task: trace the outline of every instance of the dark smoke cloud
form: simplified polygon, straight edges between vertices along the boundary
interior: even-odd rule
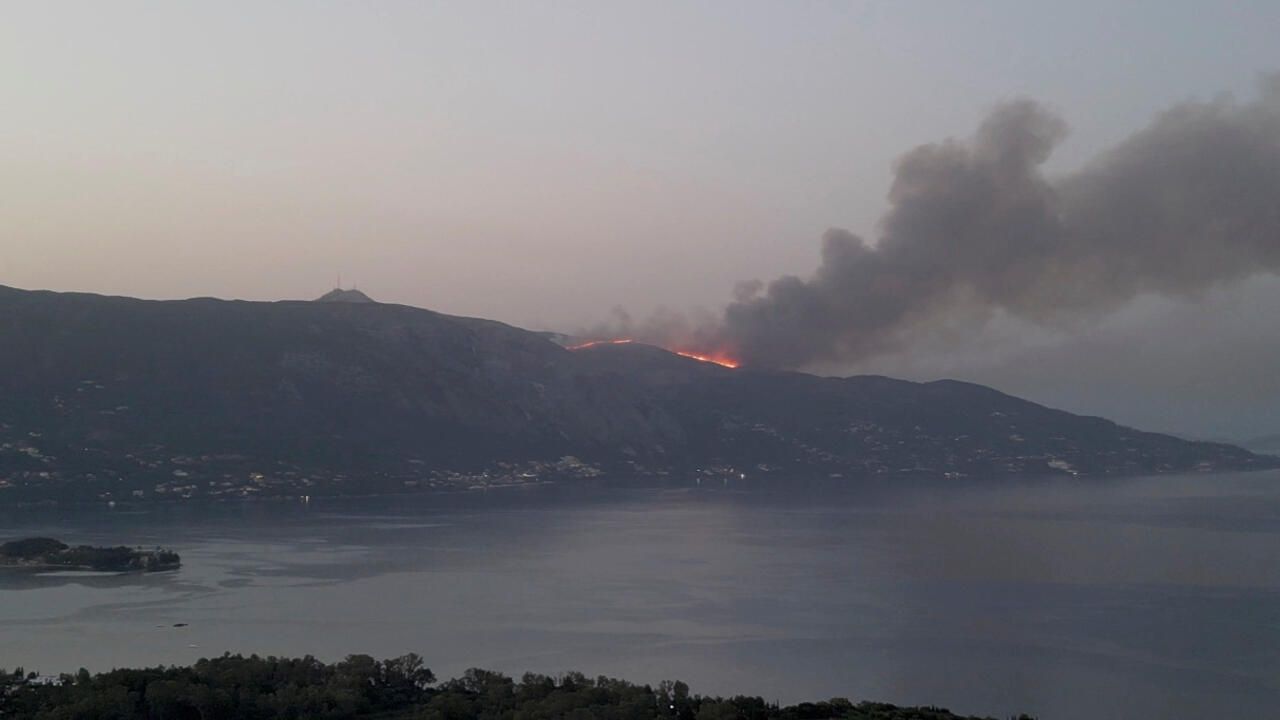
[[[1043,324],[1070,322],[1113,311],[1139,295],[1195,296],[1212,287],[1253,275],[1280,272],[1280,74],[1264,80],[1257,100],[1241,104],[1229,98],[1178,105],[1074,174],[1051,181],[1041,168],[1066,133],[1065,122],[1032,101],[1020,100],[996,108],[968,141],[949,140],[916,148],[898,160],[879,239],[873,244],[846,230],[832,229],[823,237],[821,266],[807,279],[787,275],[764,286],[757,281],[740,284],[722,318],[693,318],[666,311],[637,324],[623,313],[593,335],[628,335],[660,344],[732,352],[751,366],[794,368],[823,363],[854,363],[904,347],[913,329],[961,318],[970,323],[999,313]]]
[[[1142,293],[1184,297],[1245,276],[1280,271],[1280,75],[1265,81],[1259,99],[1246,105],[1227,99],[1177,106],[1075,174],[1051,182],[1040,169],[1066,131],[1064,122],[1032,101],[1020,100],[995,109],[970,141],[950,141],[918,147],[899,159],[880,238],[873,246],[847,230],[831,229],[823,239],[822,264],[811,278],[782,277],[754,295],[741,296],[727,308],[717,341],[756,366],[797,367],[819,362],[855,362],[899,347],[908,331],[960,308],[1005,313],[1039,322],[1051,322],[1111,311]]]

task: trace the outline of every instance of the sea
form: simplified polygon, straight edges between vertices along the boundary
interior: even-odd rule
[[[1276,717],[1280,707],[1280,472],[1133,478],[930,481],[874,481],[669,484],[663,487],[555,485],[464,493],[377,498],[0,509],[0,538],[51,536],[73,544],[163,546],[182,554],[181,570],[153,574],[45,573],[0,568],[0,667],[46,673],[185,663],[226,653],[317,657],[330,661],[358,652],[384,658],[415,651],[442,679],[476,667],[511,673],[580,671],[646,683],[680,679],[707,695],[750,694],[785,703],[838,697],[946,707],[957,712],[1004,717],[1023,712],[1050,719]]]

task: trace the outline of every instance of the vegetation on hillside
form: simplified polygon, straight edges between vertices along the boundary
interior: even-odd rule
[[[203,299],[161,302],[0,289],[0,505],[53,502],[130,503],[156,501],[381,494],[471,489],[584,479],[720,480],[730,478],[941,478],[1054,475],[1116,475],[1280,468],[1280,458],[1262,457],[1229,445],[1191,442],[1043,407],[978,385],[949,381],[917,383],[872,376],[837,378],[749,367],[733,370],[639,343],[603,344],[571,352],[545,336],[498,323],[379,303],[232,302]]]
[[[474,669],[440,684],[418,655],[411,654],[382,661],[356,654],[331,665],[308,656],[300,659],[231,655],[201,660],[192,666],[116,670],[91,676],[86,670],[54,679],[20,671],[0,672],[0,717],[42,720],[242,720],[374,718],[381,720],[552,720],[802,720],[830,718],[857,720],[963,720],[941,707],[909,708],[870,702],[855,703],[841,698],[782,707],[748,695],[725,698],[694,695],[682,681],[643,686],[605,677],[589,678],[578,672],[553,677],[528,673],[517,681],[496,672]]]

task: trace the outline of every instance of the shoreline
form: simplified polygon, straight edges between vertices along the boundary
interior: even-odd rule
[[[78,509],[92,508],[134,510],[150,507],[169,507],[198,504],[220,505],[323,502],[337,500],[363,500],[401,498],[480,495],[493,491],[502,492],[578,486],[596,489],[658,489],[676,487],[688,489],[716,489],[715,483],[700,484],[696,477],[672,484],[670,477],[640,476],[628,478],[573,478],[473,487],[395,492],[345,493],[310,495],[270,495],[223,497],[161,498],[143,500],[55,500],[22,501],[10,504],[0,503],[0,511],[38,508],[53,509],[59,508]],[[914,483],[922,487],[939,482],[955,485],[977,485],[995,482],[1050,482],[1073,481],[1083,483],[1126,480],[1224,475],[1249,475],[1280,471],[1280,466],[1227,470],[1199,470],[1128,474],[1076,474],[1056,473],[1017,475],[947,477],[943,475],[912,475],[908,477],[884,475],[834,478],[827,476],[794,475],[782,476],[755,476],[745,481],[752,489],[777,482],[831,483],[851,489],[860,484]],[[735,481],[740,488],[743,481]]]

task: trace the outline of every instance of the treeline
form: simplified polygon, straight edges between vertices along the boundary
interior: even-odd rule
[[[0,564],[13,565],[45,566],[115,572],[172,570],[180,567],[180,558],[177,553],[163,549],[145,550],[122,546],[110,547],[95,547],[84,545],[73,547],[53,538],[33,537],[0,544]]]
[[[842,698],[783,707],[756,697],[719,698],[694,695],[682,681],[639,686],[622,680],[568,673],[556,677],[527,673],[518,681],[498,673],[473,668],[459,678],[439,683],[419,656],[413,654],[382,661],[358,654],[328,665],[310,656],[298,659],[231,655],[201,660],[191,666],[117,670],[93,675],[86,671],[51,679],[32,673],[0,671],[0,718],[43,720],[313,720],[360,718],[383,720],[799,720],[834,718],[857,720],[962,720],[941,708],[907,708],[878,703],[854,703]]]

